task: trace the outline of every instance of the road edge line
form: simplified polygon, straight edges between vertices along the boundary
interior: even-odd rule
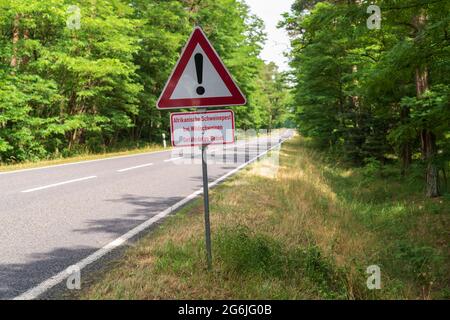
[[[73,165],[87,164],[97,162],[111,160],[126,158],[129,158],[137,156],[142,156],[156,154],[173,151],[173,149],[166,150],[154,151],[132,154],[115,156],[97,159],[88,160],[84,160],[59,164],[51,165],[44,166],[24,169],[20,169],[8,171],[0,171],[0,176],[3,175],[18,173],[25,172],[55,168]]]
[[[78,182],[82,182],[84,181],[98,178],[98,176],[90,176],[86,177],[80,178],[64,181],[48,185],[41,186],[28,189],[21,191],[21,193],[29,193],[42,190],[53,188],[66,185],[69,184]]]

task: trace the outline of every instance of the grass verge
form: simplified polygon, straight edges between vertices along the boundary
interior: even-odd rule
[[[297,137],[284,145],[280,152],[280,164],[276,175],[268,175],[265,167],[272,165],[263,160],[254,164],[214,190],[211,195],[211,209],[213,252],[213,271],[207,271],[204,251],[202,203],[199,199],[168,219],[154,231],[137,242],[108,271],[93,275],[77,297],[84,299],[413,299],[450,298],[449,283],[449,252],[450,196],[426,200],[416,181],[402,180],[395,175],[366,178],[362,169],[347,169],[337,164],[326,161],[323,155],[310,148],[307,140]],[[382,290],[368,290],[366,268],[371,265],[377,265],[381,268]]]
[[[165,150],[162,145],[154,144],[149,144],[142,147],[124,148],[118,148],[118,150],[101,153],[93,153],[85,152],[79,155],[44,160],[30,161],[12,164],[4,164],[0,163],[0,172],[4,172],[20,170],[25,169],[36,168],[55,165],[78,162],[101,159],[112,157],[130,155],[151,152],[161,151],[166,150],[171,150],[167,148]]]

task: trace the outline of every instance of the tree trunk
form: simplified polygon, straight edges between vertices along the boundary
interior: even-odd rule
[[[435,160],[437,153],[436,137],[430,128],[421,129],[422,156],[427,165],[426,174],[426,193],[428,197],[436,197],[440,196],[439,183],[439,172]],[[415,77],[417,98],[422,99],[423,95],[429,88],[429,73],[427,65],[421,65],[416,68],[416,73]],[[419,15],[415,16],[413,20],[413,25],[415,26],[416,30],[414,41],[416,42],[420,42],[420,33],[425,27],[427,19],[426,13],[423,9]]]
[[[429,89],[428,75],[428,70],[427,66],[422,68],[417,68],[416,71],[416,90],[417,96],[419,99],[424,95],[425,91]]]
[[[30,56],[26,55],[24,55],[22,59],[22,65],[25,66],[29,63],[30,59]],[[29,40],[30,34],[29,35],[29,30],[27,29],[26,28],[23,32],[23,39],[26,40],[24,41]]]
[[[405,176],[412,163],[412,152],[411,145],[410,141],[404,141],[401,145],[400,155],[401,157],[401,176]],[[402,107],[400,115],[401,121],[403,123],[409,119],[410,111],[411,110],[407,107]]]
[[[437,165],[433,162],[437,153],[436,140],[436,136],[429,130],[422,130],[421,134],[422,146],[422,151],[424,159],[427,163],[426,180],[426,191],[428,197],[436,197],[440,196],[439,183],[439,173]]]
[[[435,160],[437,153],[436,137],[434,133],[429,129],[422,129],[421,134],[422,152],[422,156],[427,165],[426,174],[426,193],[428,197],[436,197],[440,196],[439,183],[439,175],[437,166]],[[428,69],[425,67],[421,69],[419,68],[416,69],[416,81],[417,97],[421,98],[425,92],[429,88],[428,77]]]
[[[403,142],[401,148],[401,176],[405,176],[410,167],[412,163],[412,155],[411,146],[409,142]]]
[[[19,29],[20,19],[20,15],[16,14],[14,18],[12,34],[13,52],[13,53],[10,64],[11,67],[15,68],[18,66],[17,47],[17,43],[19,42],[20,36]]]
[[[359,96],[355,95],[356,96],[351,96],[353,106],[358,113],[360,113],[360,100]],[[353,65],[352,68],[352,73],[354,74],[358,72],[358,68],[357,65]],[[358,85],[358,80],[354,79],[356,80],[353,80],[353,84],[356,88]]]

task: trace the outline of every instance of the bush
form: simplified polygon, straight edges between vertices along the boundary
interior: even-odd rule
[[[309,280],[317,292],[324,298],[345,298],[347,291],[344,272],[335,266],[334,262],[330,259],[323,256],[319,248],[314,246],[313,247],[288,249],[280,242],[261,234],[256,234],[252,232],[247,227],[238,227],[221,229],[215,241],[216,245],[216,256],[220,259],[225,270],[234,274],[241,275],[257,275],[265,277],[274,277],[288,281],[301,281],[305,279]]]
[[[283,268],[286,264],[286,258],[281,246],[279,243],[263,235],[258,234],[254,235],[247,227],[236,227],[234,228],[225,228],[220,230],[215,241],[216,248],[216,253],[218,257],[222,262],[226,270],[238,274],[243,274],[256,273],[262,275],[281,276],[283,273]]]
[[[362,170],[363,175],[367,178],[373,178],[380,174],[381,174],[383,167],[382,163],[380,161],[373,157],[369,157],[364,160],[365,165]]]

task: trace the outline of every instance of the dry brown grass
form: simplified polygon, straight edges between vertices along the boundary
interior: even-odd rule
[[[343,279],[341,283],[324,287],[320,279],[304,270],[290,269],[292,273],[273,277],[258,273],[244,275],[227,271],[226,261],[213,252],[214,266],[212,271],[206,271],[203,247],[203,227],[202,202],[197,200],[163,223],[159,229],[145,237],[132,246],[118,266],[103,275],[82,292],[81,298],[94,299],[258,299],[266,298],[313,299],[341,297],[350,299],[381,298],[426,298],[431,296],[431,289],[422,289],[415,277],[395,272],[398,265],[413,263],[415,259],[389,262],[394,258],[386,254],[386,248],[397,231],[390,227],[386,230],[371,221],[379,221],[362,215],[360,211],[381,210],[362,201],[359,187],[351,190],[359,195],[350,199],[343,197],[341,189],[334,185],[326,174],[330,169],[313,150],[304,147],[304,140],[298,137],[283,146],[279,169],[275,175],[268,174],[267,170],[272,164],[265,161],[258,162],[240,173],[234,178],[213,190],[211,196],[211,214],[213,242],[222,234],[222,230],[245,227],[252,233],[264,236],[282,244],[283,252],[293,252],[301,248],[317,248],[325,260],[324,265],[336,271],[337,279]],[[431,228],[423,225],[431,224],[438,229],[436,235],[417,240],[449,246],[442,225],[448,225],[448,215],[426,216],[417,218],[418,223],[405,231],[403,236],[423,237]],[[383,266],[383,290],[375,292],[365,289],[365,267],[379,262]],[[356,174],[350,170],[335,171],[339,179],[350,179]],[[394,208],[386,207],[387,212],[396,212]],[[446,290],[445,284],[440,288]],[[436,219],[441,220],[438,226]]]

